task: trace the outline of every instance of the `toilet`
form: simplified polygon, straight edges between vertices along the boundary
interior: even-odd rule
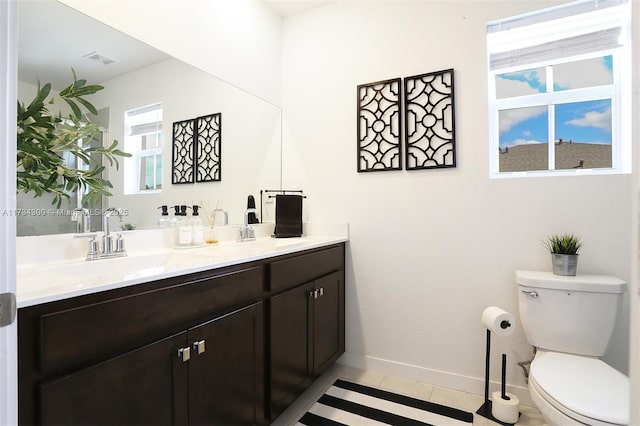
[[[550,272],[528,271],[515,271],[515,277],[518,288],[519,311],[522,326],[529,343],[537,349],[529,371],[529,389],[533,401],[549,425],[625,425],[629,424],[630,402],[630,379],[598,358],[605,353],[616,322],[618,308],[627,284],[616,277],[597,275],[559,276]]]

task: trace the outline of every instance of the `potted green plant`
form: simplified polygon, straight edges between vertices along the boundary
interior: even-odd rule
[[[99,125],[90,122],[89,114],[97,115],[99,111],[84,97],[102,90],[103,86],[86,84],[86,80],[77,78],[73,69],[73,82],[56,96],[49,97],[52,84],[38,85],[36,97],[28,105],[18,102],[17,109],[17,190],[39,197],[46,193],[54,195],[52,203],[60,207],[63,199],[70,200],[70,194],[79,190],[85,192],[84,199],[90,205],[95,205],[102,196],[110,196],[111,182],[103,177],[102,173],[105,169],[101,159],[107,159],[111,165],[118,166],[117,157],[130,157],[131,155],[118,149],[118,142],[114,141],[108,146],[91,146],[91,140],[100,132]],[[66,119],[50,110],[49,105],[53,105],[58,101],[64,101],[72,111]],[[86,166],[82,168],[69,167],[64,159],[64,155],[70,155],[82,161]]]
[[[579,251],[582,246],[581,238],[569,232],[564,234],[555,234],[550,236],[543,242],[546,248],[550,251],[552,258],[553,273],[557,275],[572,276],[576,275]]]

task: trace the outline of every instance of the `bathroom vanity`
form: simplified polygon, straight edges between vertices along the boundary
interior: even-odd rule
[[[188,268],[183,274],[179,269],[130,285],[20,307],[18,312],[19,332],[19,424],[110,424],[266,424],[273,420],[303,391],[344,352],[344,283],[345,241],[325,243],[301,244],[286,251],[261,249],[261,255],[238,257],[236,262],[225,261],[223,266]]]

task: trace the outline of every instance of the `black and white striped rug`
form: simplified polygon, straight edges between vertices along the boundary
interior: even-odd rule
[[[465,411],[386,391],[342,380],[337,380],[298,422],[299,425],[315,426],[344,425],[374,425],[378,424],[405,425],[462,425],[467,426],[473,422],[473,414]]]

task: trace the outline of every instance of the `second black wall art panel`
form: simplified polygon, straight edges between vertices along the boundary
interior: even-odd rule
[[[449,69],[405,78],[404,83],[405,129],[405,158],[407,170],[456,167],[455,150],[454,95],[454,69]]]

